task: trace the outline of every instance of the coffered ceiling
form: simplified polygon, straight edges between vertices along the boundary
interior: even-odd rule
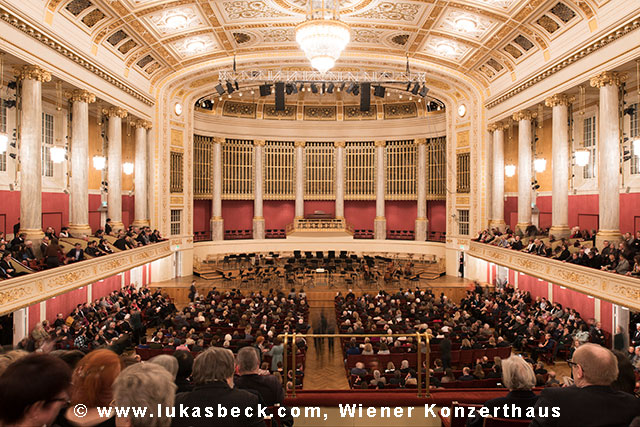
[[[587,27],[598,11],[598,0],[482,0],[456,1],[426,0],[405,1],[365,0],[343,0],[341,19],[351,26],[352,40],[335,67],[345,69],[366,67],[362,58],[370,59],[380,54],[421,59],[465,73],[485,87],[501,76],[515,70],[518,65],[535,53],[547,52],[556,37],[578,23]],[[272,61],[278,57],[297,58],[300,65],[305,63],[303,54],[295,42],[295,26],[305,19],[305,0],[48,0],[47,11],[56,20],[63,19],[81,29],[87,40],[74,40],[80,46],[91,46],[94,56],[105,50],[121,60],[127,71],[135,70],[153,84],[180,69],[213,59],[237,55],[239,65],[244,56],[259,55]]]

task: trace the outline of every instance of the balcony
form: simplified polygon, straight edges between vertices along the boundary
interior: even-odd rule
[[[115,275],[131,269],[168,256],[172,254],[169,240],[153,244],[75,263],[18,277],[0,281],[0,316],[22,308]]]
[[[528,275],[589,295],[640,311],[640,279],[563,262],[552,259],[472,241],[469,247],[468,255],[521,272]]]

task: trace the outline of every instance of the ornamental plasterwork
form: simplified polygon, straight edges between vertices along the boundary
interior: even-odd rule
[[[379,30],[369,29],[352,29],[352,41],[359,43],[363,43],[376,44],[380,42],[380,39],[384,31]]]
[[[295,42],[295,33],[294,28],[271,28],[260,31],[262,38],[263,42],[270,43],[278,43]]]
[[[343,120],[346,121],[369,120],[377,120],[377,105],[371,104],[369,111],[361,111],[359,105],[345,105],[343,108]]]
[[[223,115],[226,116],[244,118],[256,118],[256,104],[252,103],[245,103],[229,101],[225,101],[223,108]]]
[[[515,2],[517,0],[472,0],[483,5],[493,7],[505,9],[505,10],[510,8]]]
[[[393,119],[410,118],[417,117],[417,108],[415,102],[406,102],[408,103],[388,104],[384,104],[384,115],[385,119]]]
[[[432,55],[434,55],[451,60],[458,61],[468,53],[471,49],[471,47],[457,41],[447,38],[431,35],[428,39],[425,45],[424,51]]]
[[[329,120],[327,121],[336,120],[336,106],[304,106],[304,120],[320,120],[322,121]]]
[[[290,14],[287,14],[269,6],[263,1],[257,1],[236,1],[226,2],[222,3],[224,11],[229,19],[234,20],[269,18],[280,18],[290,16]]]
[[[417,18],[424,6],[412,3],[394,2],[385,1],[387,2],[381,2],[376,6],[371,9],[353,16],[357,18],[365,18],[379,20],[385,20],[398,21],[407,23],[412,22]]]
[[[201,35],[192,37],[179,39],[170,45],[183,57],[187,57],[201,55],[216,50],[220,49],[215,39],[209,35]],[[198,47],[198,49],[193,49],[193,43],[201,44],[202,47]]]
[[[285,105],[285,109],[280,111],[276,110],[275,105],[271,104],[265,104],[263,108],[263,119],[280,120],[296,120],[297,106],[295,105]]]
[[[154,29],[162,36],[170,35],[187,30],[191,30],[205,26],[205,20],[195,6],[183,6],[153,13],[145,17],[151,24]],[[168,25],[167,20],[176,15],[183,15],[186,19],[185,24],[175,28]]]
[[[450,32],[460,36],[474,38],[479,40],[485,36],[498,22],[479,14],[471,13],[459,9],[449,8],[439,23],[434,29]],[[460,28],[457,23],[461,19],[469,19],[476,23],[475,29],[466,31]]]

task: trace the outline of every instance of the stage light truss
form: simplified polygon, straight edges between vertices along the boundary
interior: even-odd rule
[[[237,81],[241,83],[262,82],[274,82],[279,81],[287,83],[306,83],[317,82],[336,83],[349,82],[360,83],[367,82],[383,84],[416,83],[426,85],[427,72],[413,72],[409,73],[392,71],[388,72],[352,72],[330,71],[325,73],[321,73],[316,71],[284,71],[262,70],[242,71],[236,72],[230,70],[219,72],[219,80],[224,81]]]

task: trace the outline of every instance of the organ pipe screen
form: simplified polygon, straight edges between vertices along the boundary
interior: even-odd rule
[[[427,186],[427,200],[446,200],[446,137],[427,138],[427,177],[428,181]]]
[[[386,199],[391,200],[413,200],[417,199],[416,178],[417,172],[416,168],[417,158],[417,150],[413,140],[401,140],[399,141],[387,141],[386,146]]]
[[[266,141],[264,149],[264,199],[269,200],[295,200],[295,153],[294,142]]]
[[[254,196],[254,166],[253,162],[254,148],[252,140],[227,139],[222,147],[222,199],[235,200],[251,200]]]
[[[183,153],[175,152],[171,151],[170,154],[170,193],[183,193]]]
[[[212,180],[211,176],[212,168],[212,160],[213,138],[204,136],[194,135],[194,174],[193,178],[194,186],[194,199],[212,199]]]
[[[347,142],[345,148],[345,200],[375,200],[375,146],[373,141],[369,142]]]
[[[307,200],[330,200],[335,199],[335,191],[334,182],[335,178],[334,161],[335,159],[333,142],[322,142],[320,143],[307,143],[304,150],[305,154],[305,193],[304,198]]]

